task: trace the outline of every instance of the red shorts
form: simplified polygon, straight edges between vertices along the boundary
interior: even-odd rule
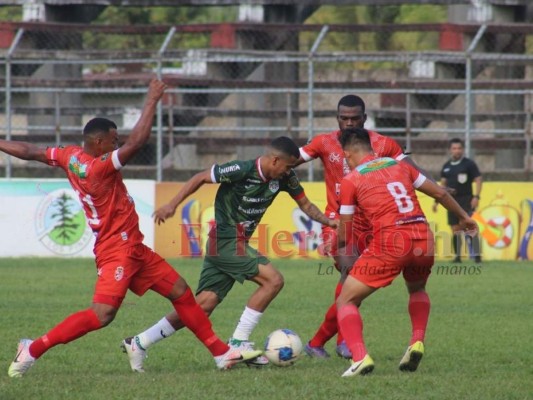
[[[371,241],[372,241],[373,233],[371,230],[366,230],[362,231],[358,229],[354,228],[352,232],[353,232],[353,237],[355,241],[358,254],[362,254],[366,248],[370,245]]]
[[[416,224],[416,234],[409,228],[404,227],[386,232],[381,232],[378,237],[374,237],[352,269],[350,275],[370,287],[379,288],[387,286],[401,273],[406,281],[410,282],[427,281],[434,262],[434,237],[430,229],[424,224]]]
[[[93,301],[98,302],[99,296],[106,296],[115,298],[121,302],[125,296],[128,289],[140,296],[141,296],[156,283],[158,283],[164,279],[168,281],[164,287],[170,287],[178,280],[180,276],[170,264],[150,248],[143,244],[139,244],[134,246],[118,249],[113,253],[97,256],[96,260],[97,272],[98,276],[95,289]]]

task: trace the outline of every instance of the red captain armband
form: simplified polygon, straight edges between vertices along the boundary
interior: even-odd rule
[[[305,193],[303,190],[301,193],[293,197],[294,201],[295,199],[296,201],[301,199],[305,197]]]

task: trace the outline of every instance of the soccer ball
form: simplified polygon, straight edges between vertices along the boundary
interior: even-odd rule
[[[265,344],[265,355],[271,363],[277,366],[284,367],[293,365],[302,352],[302,343],[300,338],[294,331],[287,329],[280,329],[271,333],[267,338]]]

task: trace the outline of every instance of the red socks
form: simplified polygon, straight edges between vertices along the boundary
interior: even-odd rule
[[[358,308],[352,304],[347,304],[340,308],[337,316],[340,329],[342,332],[345,339],[346,343],[352,354],[352,360],[359,361],[363,359],[367,353],[363,338],[363,323]]]
[[[408,310],[411,319],[412,327],[412,336],[409,345],[411,345],[417,341],[424,341],[430,310],[430,300],[428,294],[424,291],[419,291],[411,294],[409,299]]]
[[[336,303],[334,302],[327,311],[323,322],[314,336],[310,341],[309,345],[313,347],[320,347],[324,346],[326,342],[330,339],[338,332],[342,342],[342,337],[338,329],[337,316],[337,312]],[[336,287],[335,294],[335,300],[337,299],[342,289],[342,284],[338,283]],[[340,343],[338,336],[337,343]]]
[[[218,356],[224,354],[229,350],[229,346],[220,340],[213,331],[211,323],[206,314],[196,302],[190,288],[187,288],[184,294],[180,297],[172,302],[173,305],[178,315],[185,326],[191,330],[202,343],[206,346],[213,356]]]
[[[34,358],[38,358],[49,349],[59,344],[66,344],[90,332],[98,329],[102,327],[101,323],[96,314],[92,309],[88,309],[73,314],[68,317],[43,336],[37,339],[30,345],[29,352]]]

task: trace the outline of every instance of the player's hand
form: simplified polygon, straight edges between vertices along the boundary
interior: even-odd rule
[[[154,216],[154,222],[155,222],[159,225],[165,222],[165,220],[174,216],[176,210],[172,205],[168,204],[166,204],[155,211],[152,215],[153,218]]]
[[[330,227],[336,229],[339,227],[339,223],[340,223],[339,219],[331,219],[333,220],[329,220],[328,225]]]
[[[471,236],[475,236],[479,233],[479,228],[476,222],[476,221],[471,218],[467,218],[465,219],[459,220],[458,229],[459,232],[464,232],[466,235]]]
[[[168,86],[163,82],[162,81],[157,79],[153,79],[150,83],[147,95],[147,99],[154,101],[159,101],[163,95]]]

